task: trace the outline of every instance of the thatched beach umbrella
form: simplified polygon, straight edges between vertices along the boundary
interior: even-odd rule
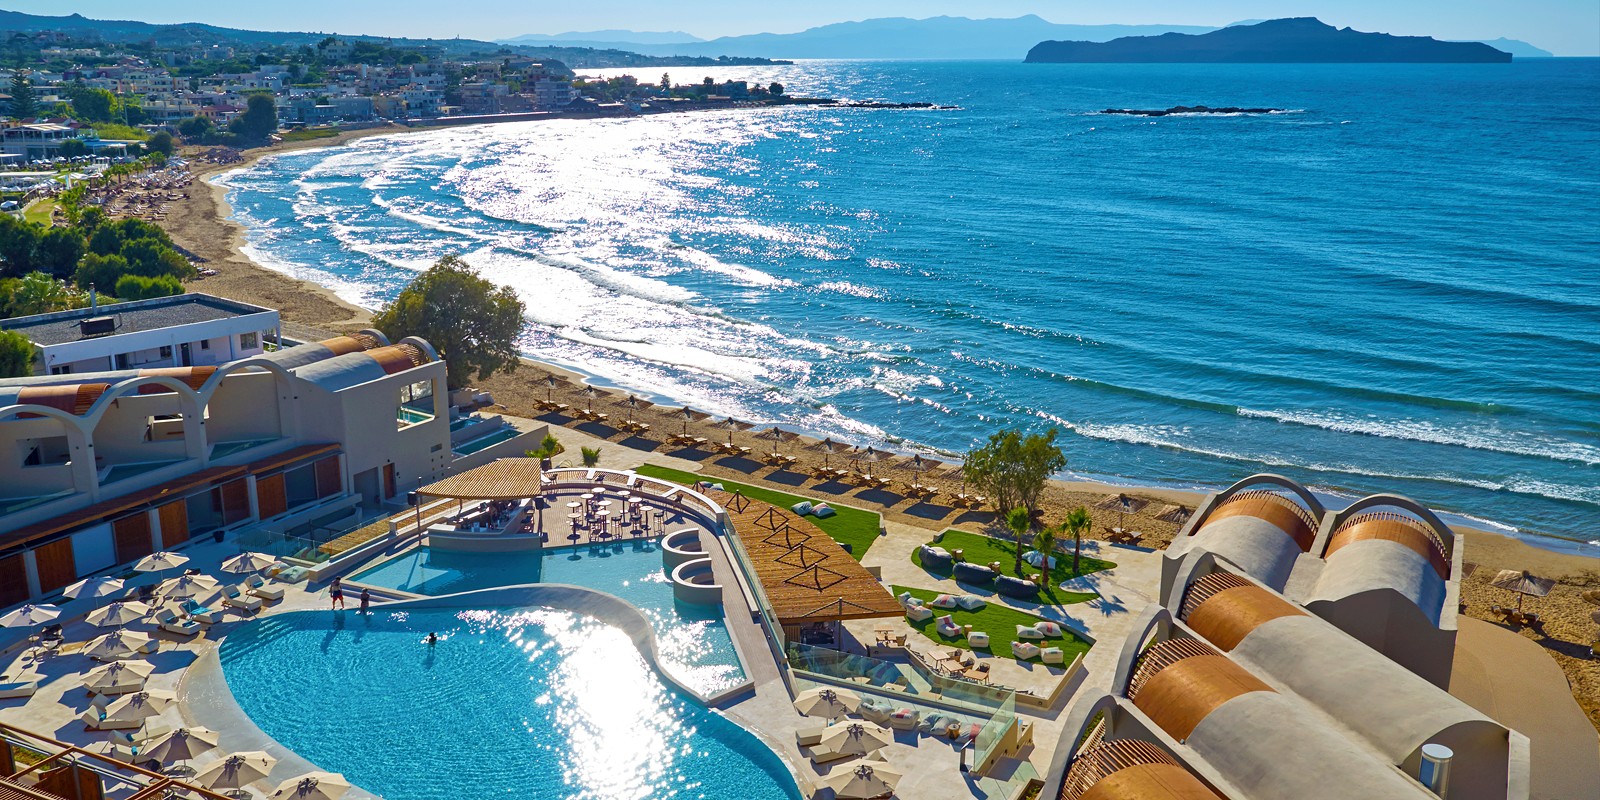
[[[97,627],[118,627],[132,623],[144,618],[149,613],[150,609],[148,605],[134,601],[119,601],[93,611],[86,616],[86,621]]]
[[[553,392],[556,387],[567,383],[566,379],[553,373],[548,373],[543,380],[547,388],[547,401],[553,402]]]
[[[837,453],[846,452],[850,449],[850,446],[836,442],[830,438],[826,438],[819,442],[809,445],[807,449],[822,452],[824,456],[824,468],[828,466],[831,456]]]
[[[234,752],[211,764],[197,774],[194,780],[208,789],[225,792],[242,790],[247,785],[266,778],[279,760],[262,751]]]
[[[81,580],[67,587],[63,592],[64,596],[75,599],[110,596],[122,590],[124,586],[124,581],[107,577],[96,576]]]
[[[881,797],[893,793],[903,776],[903,772],[880,759],[862,761],[830,774],[823,779],[822,784],[834,790],[835,797],[860,799]]]
[[[697,411],[686,405],[671,412],[674,415],[682,417],[684,424],[683,435],[688,436],[688,427],[691,422],[698,422],[707,419],[711,415]]]
[[[746,431],[753,427],[753,424],[745,422],[729,417],[714,424],[713,427],[720,429],[724,429],[728,431],[728,445],[733,446],[733,434],[737,431]]]
[[[824,687],[817,687],[798,693],[793,703],[797,711],[806,716],[826,717],[831,720],[856,711],[862,701],[860,696],[847,690]]]
[[[894,454],[881,451],[869,446],[866,450],[858,450],[850,455],[850,460],[856,465],[856,469],[860,471],[860,464],[889,464],[898,458]]]
[[[635,412],[647,409],[654,405],[653,401],[646,400],[630,393],[625,399],[617,401],[617,405],[628,410],[627,420],[630,424],[633,421]]]
[[[918,454],[909,459],[898,462],[894,466],[899,469],[907,470],[919,475],[923,473],[933,473],[943,466],[942,462],[926,458]]]
[[[793,433],[782,429],[776,426],[774,426],[755,434],[755,438],[771,441],[774,443],[772,452],[773,456],[778,454],[778,445],[782,443],[792,441],[799,438],[799,434]]]
[[[592,385],[587,385],[580,393],[586,400],[586,410],[592,413],[594,400],[600,398],[609,397],[612,393]]]
[[[1516,593],[1518,600],[1518,611],[1521,612],[1523,596],[1543,597],[1549,594],[1555,584],[1555,580],[1537,577],[1525,570],[1502,570],[1490,581],[1490,585]]]

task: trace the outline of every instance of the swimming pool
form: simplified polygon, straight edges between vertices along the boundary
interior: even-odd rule
[[[501,430],[486,434],[454,446],[451,450],[458,455],[469,455],[480,451],[497,444],[519,436],[520,432],[514,428],[507,427]]]
[[[351,581],[435,596],[517,584],[538,583],[565,583],[609,593],[634,605],[649,619],[656,634],[661,664],[685,684],[709,695],[741,682],[745,676],[719,606],[702,606],[678,602],[662,565],[662,555],[655,541],[631,541],[557,548],[527,553],[466,553],[420,547],[350,576]]]
[[[224,675],[237,702],[265,733],[321,768],[345,773],[354,783],[389,800],[430,800],[451,797],[569,798],[573,800],[653,800],[657,798],[750,798],[754,800],[799,800],[799,794],[781,759],[749,732],[668,687],[650,669],[624,632],[589,617],[565,611],[517,608],[380,610],[366,617],[352,612],[304,611],[273,615],[237,629],[219,647]],[[423,643],[430,631],[441,640],[431,647]]]

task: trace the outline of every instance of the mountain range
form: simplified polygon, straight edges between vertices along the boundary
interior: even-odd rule
[[[1197,35],[1171,33],[1155,36],[1121,38],[1108,42],[1068,41],[1043,41],[1029,51],[1026,61],[1032,63],[1480,63],[1511,62],[1512,55],[1479,42],[1446,42],[1427,37],[1361,32],[1348,28],[1336,28],[1312,17],[1271,20],[1252,25],[1233,26]]]

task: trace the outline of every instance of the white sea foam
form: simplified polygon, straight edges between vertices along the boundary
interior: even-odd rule
[[[1287,410],[1257,410],[1241,408],[1237,412],[1239,416],[1265,419],[1345,433],[1406,440],[1586,464],[1591,466],[1600,465],[1600,446],[1534,434],[1523,431],[1507,431],[1497,427],[1477,426],[1448,426],[1430,421],[1405,419],[1399,420],[1352,416],[1340,413]]]

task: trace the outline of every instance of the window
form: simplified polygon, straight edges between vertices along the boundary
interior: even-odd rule
[[[51,374],[55,375],[72,374],[72,368],[69,364],[64,366],[51,367]]]
[[[397,429],[402,430],[434,419],[433,390],[433,380],[424,380],[403,386],[400,390],[400,404],[397,410]]]
[[[210,340],[209,339],[205,340],[200,340],[200,349],[205,350],[211,350]]]
[[[173,354],[173,348],[170,346],[162,346],[159,353],[161,358],[166,359],[170,359]]]
[[[256,332],[246,332],[240,334],[239,340],[241,349],[248,350],[256,349],[259,345],[259,334]]]

